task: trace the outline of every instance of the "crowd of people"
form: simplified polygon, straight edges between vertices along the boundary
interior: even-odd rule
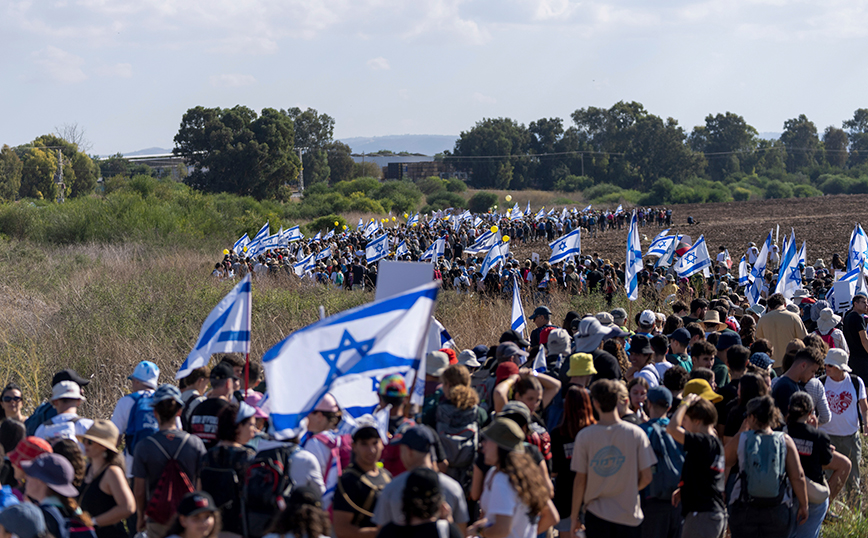
[[[25,403],[35,398],[11,383],[0,394],[0,444],[6,457],[0,475],[0,530],[24,538],[123,538],[144,532],[148,538],[374,537],[530,538],[552,533],[594,537],[714,537],[818,537],[824,521],[837,518],[831,502],[846,496],[859,504],[861,446],[868,406],[863,378],[868,374],[867,295],[858,292],[847,315],[838,317],[827,304],[804,289],[793,302],[776,293],[745,311],[735,293],[714,299],[674,300],[667,312],[641,311],[630,319],[624,309],[557,316],[544,304],[532,311],[530,336],[507,329],[496,342],[482,342],[470,349],[443,348],[427,355],[423,405],[412,407],[404,377],[392,374],[378,381],[379,408],[352,421],[335,397],[328,393],[305,420],[305,432],[292,440],[271,437],[262,365],[228,354],[173,384],[160,384],[161,371],[152,361],[141,361],[129,375],[129,390],[108,418],[81,416],[89,379],[68,368],[53,376],[51,397],[24,416]]]

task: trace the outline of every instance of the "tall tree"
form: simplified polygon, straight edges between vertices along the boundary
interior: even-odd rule
[[[535,179],[533,186],[545,190],[551,190],[556,180],[560,178],[555,176],[567,175],[557,172],[562,164],[561,159],[554,155],[549,155],[556,153],[560,141],[564,133],[563,122],[560,118],[544,118],[530,123],[528,127],[530,153],[543,156],[532,159],[532,175]]]
[[[18,195],[20,187],[23,166],[21,161],[14,151],[7,145],[3,145],[0,151],[0,200],[10,201],[15,200]]]
[[[530,137],[526,127],[509,118],[486,119],[479,122],[470,130],[461,133],[455,144],[454,153],[445,156],[445,161],[455,163],[457,168],[470,171],[470,184],[475,187],[514,188],[522,188],[527,180],[526,173],[528,159],[527,155]],[[489,158],[477,158],[461,159],[465,157],[491,157]]]
[[[668,178],[679,183],[704,172],[705,161],[702,155],[694,152],[685,144],[686,134],[673,118],[668,118],[665,122],[656,115],[648,114],[639,118],[626,130],[630,141],[625,151],[625,158],[638,173],[638,184],[634,185],[643,191],[659,178]]]
[[[864,108],[855,110],[853,118],[844,122],[843,126],[847,131],[850,143],[850,152],[849,159],[851,165],[856,165],[868,162],[868,109]]]
[[[784,124],[784,130],[780,138],[787,150],[787,172],[794,173],[806,167],[817,165],[816,156],[819,150],[820,143],[816,127],[805,115],[801,114],[797,118],[786,120]]]
[[[354,165],[354,161],[351,155],[351,148],[346,144],[336,141],[334,141],[327,145],[326,150],[328,153],[328,164],[330,171],[330,181],[334,183],[351,179],[353,175]]]
[[[826,161],[833,166],[842,168],[847,164],[848,156],[848,145],[849,141],[847,133],[843,130],[832,126],[826,128],[823,137],[823,141]]]
[[[690,135],[689,146],[695,151],[704,152],[708,165],[707,169],[712,179],[716,181],[721,181],[731,174],[741,171],[741,153],[752,153],[756,146],[757,131],[745,121],[743,117],[726,111],[726,114],[708,115],[705,120],[705,126],[696,127]]]
[[[178,134],[174,138],[176,146],[172,153],[183,157],[195,169],[184,181],[193,187],[210,192],[228,192],[255,197],[261,199],[274,197],[281,185],[297,180],[300,163],[298,157],[292,150],[294,137],[293,122],[284,114],[274,109],[264,108],[259,116],[251,109],[240,105],[230,109],[196,107],[190,109],[184,114]]]
[[[23,166],[19,194],[22,198],[27,197],[53,201],[59,196],[59,188],[55,180],[58,164],[55,150],[33,145],[32,147],[22,149],[21,157]]]
[[[287,110],[281,110],[281,113],[288,117],[293,122],[295,134],[295,146],[301,148],[306,148],[323,149],[332,142],[335,121],[332,117],[324,113],[320,114],[315,109],[309,108],[303,111],[299,107],[294,107]]]

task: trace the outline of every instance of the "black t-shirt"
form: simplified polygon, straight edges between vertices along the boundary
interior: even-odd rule
[[[865,378],[865,374],[868,373],[868,351],[865,350],[858,332],[866,330],[866,322],[862,315],[854,311],[850,311],[843,319],[843,334],[850,351],[850,365],[859,376]]]
[[[781,376],[775,383],[771,393],[776,405],[780,410],[783,416],[786,417],[788,412],[788,407],[790,398],[793,394],[802,390],[798,383],[785,376]]]
[[[593,270],[588,272],[586,279],[587,279],[588,289],[592,291],[597,291],[599,282],[604,278],[603,274],[597,270]]]
[[[556,475],[555,486],[555,496],[553,500],[559,513],[569,513],[571,509],[572,492],[575,473],[570,469],[574,445],[575,437],[569,438],[563,435],[560,428],[555,428],[551,433],[552,467],[552,474]]]
[[[723,398],[720,402],[714,404],[718,414],[718,425],[725,425],[727,418],[727,411],[734,400],[737,399],[738,391],[738,387],[740,379],[735,379],[717,391]]]
[[[189,432],[200,438],[204,444],[206,449],[209,449],[216,445],[217,441],[216,435],[217,431],[218,415],[223,409],[229,405],[229,402],[221,398],[209,398],[204,401],[195,407],[190,417],[189,424]]]
[[[407,525],[401,526],[394,523],[389,523],[381,529],[376,538],[440,538],[437,528],[437,522],[428,522],[417,525]],[[449,534],[448,538],[463,538],[463,536],[458,528],[450,522],[449,527]]]
[[[682,471],[682,485],[681,490],[682,512],[685,515],[691,512],[725,512],[725,506],[723,497],[725,462],[723,445],[717,437],[703,433],[694,433],[686,432],[684,441],[685,459]]]
[[[728,408],[727,416],[724,431],[724,437],[734,437],[740,430],[746,415],[746,407],[739,405],[738,400],[733,400]]]
[[[801,463],[806,476],[814,482],[823,483],[823,467],[831,462],[833,455],[830,438],[815,427],[802,423],[787,424],[787,432],[793,440],[799,453]]]
[[[611,354],[601,349],[596,349],[591,354],[593,358],[594,366],[598,373],[593,377],[593,381],[600,379],[610,379],[617,380],[622,378],[622,372],[617,359]]]
[[[378,474],[374,476],[363,472],[352,463],[348,468],[344,469],[339,481],[333,500],[333,510],[338,511],[352,512],[354,516],[352,521],[353,525],[362,528],[375,527],[375,525],[370,521],[376,505],[376,501],[384,487],[391,482],[391,475],[384,469],[378,469]]]

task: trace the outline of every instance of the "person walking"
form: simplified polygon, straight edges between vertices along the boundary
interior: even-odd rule
[[[125,538],[128,534],[124,525],[124,520],[135,513],[135,499],[125,476],[123,458],[118,452],[118,429],[112,422],[101,419],[97,419],[84,435],[79,438],[85,447],[85,456],[89,459],[79,497],[81,508],[92,516],[98,538]]]

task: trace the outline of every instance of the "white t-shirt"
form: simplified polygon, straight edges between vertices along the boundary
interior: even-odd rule
[[[489,522],[493,522],[496,515],[512,516],[512,521],[508,538],[533,538],[537,536],[537,525],[539,518],[530,519],[528,515],[528,508],[520,499],[511,484],[507,475],[493,467],[488,472],[485,479],[484,486],[480,501],[480,506]]]
[[[38,427],[34,434],[35,436],[46,440],[50,443],[59,439],[70,439],[78,441],[77,436],[84,435],[93,424],[93,420],[81,417],[74,413],[62,413],[50,419],[51,425],[47,426],[43,424]],[[83,445],[79,442],[82,453],[84,450]]]
[[[859,430],[857,409],[858,401],[866,398],[865,386],[861,378],[851,378],[849,373],[844,373],[844,379],[839,382],[834,381],[831,377],[827,376],[824,386],[831,414],[831,420],[826,424],[820,425],[820,430],[828,435],[845,436],[851,435]],[[858,383],[858,398],[854,393],[854,386],[851,380]]]
[[[658,374],[658,371],[655,364],[647,364],[639,371],[634,374],[634,377],[642,377],[648,382],[649,388],[653,388],[659,386],[661,378],[662,380],[662,375]]]
[[[658,363],[653,363],[653,365],[657,371],[661,380],[662,380],[664,373],[669,369],[673,367],[673,364],[665,360]]]

